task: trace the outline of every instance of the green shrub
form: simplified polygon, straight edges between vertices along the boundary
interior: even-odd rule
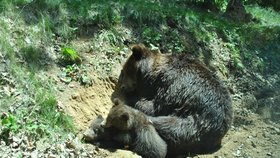
[[[63,48],[61,52],[62,52],[62,59],[64,64],[69,65],[76,64],[80,65],[82,61],[82,60],[79,56],[74,49],[68,47],[64,47],[66,48]]]

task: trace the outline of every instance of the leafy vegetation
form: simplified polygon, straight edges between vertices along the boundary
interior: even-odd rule
[[[81,85],[85,85],[88,86],[92,85],[92,80],[88,75],[86,69],[85,70],[84,66],[79,66],[75,64],[71,65],[67,65],[66,67],[62,68],[62,72],[59,76],[61,81],[68,84],[69,83],[72,81],[77,81],[81,83]]]
[[[0,131],[1,139],[6,141],[9,145],[10,136],[19,133],[23,133],[33,139],[37,140],[44,136],[45,137],[50,137],[64,131],[72,131],[74,130],[71,118],[58,109],[58,104],[56,99],[52,81],[42,72],[39,70],[47,69],[46,63],[51,62],[45,46],[51,43],[51,33],[45,33],[49,30],[46,29],[45,19],[41,20],[37,25],[30,26],[26,26],[20,18],[20,12],[13,13],[12,11],[6,10],[2,10],[0,22],[2,27],[1,28],[0,46],[1,73],[0,105],[1,119],[1,126]],[[3,1],[3,3],[1,2],[2,7],[7,7],[11,10],[16,9],[13,3],[18,2],[25,3],[28,1]],[[5,15],[9,12],[9,16]],[[20,25],[22,27],[14,27]]]
[[[62,59],[65,64],[81,64],[82,60],[80,56],[79,58],[79,56],[74,49],[66,47],[62,49]]]

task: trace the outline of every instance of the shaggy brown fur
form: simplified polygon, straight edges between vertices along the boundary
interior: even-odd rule
[[[162,54],[159,52],[153,52],[142,45],[135,45],[132,49],[132,54],[128,59],[125,64],[119,79],[119,83],[114,94],[123,98],[126,104],[147,114],[159,134],[168,145],[168,154],[190,153],[200,153],[215,149],[221,145],[221,140],[229,129],[232,123],[233,115],[230,95],[220,79],[202,64],[196,60],[181,54]]]
[[[125,105],[121,102],[115,98],[115,103],[110,111],[106,120],[105,128],[115,128],[121,131],[113,136],[113,139],[119,142],[128,146],[133,151],[142,156],[146,158],[165,158],[167,151],[167,146],[165,142],[158,134],[148,117],[143,113],[137,110]]]

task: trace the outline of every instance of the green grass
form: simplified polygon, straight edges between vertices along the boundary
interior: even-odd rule
[[[261,25],[264,26],[272,26],[270,27],[276,26],[280,26],[280,13],[277,12],[270,8],[264,8],[257,6],[248,6],[247,5],[246,10],[253,15],[253,17],[260,21]]]
[[[53,83],[44,75],[43,71],[33,71],[38,69],[37,66],[43,67],[40,61],[46,61],[50,59],[46,57],[47,53],[44,48],[51,44],[52,30],[49,29],[51,24],[42,16],[38,23],[30,26],[26,25],[22,19],[23,18],[16,18],[21,12],[13,6],[12,3],[7,1],[7,5],[14,11],[9,14],[6,13],[10,12],[6,10],[0,13],[1,18],[0,21],[1,27],[0,48],[1,54],[4,58],[6,62],[5,68],[5,73],[8,73],[9,82],[1,82],[1,87],[7,87],[13,90],[11,94],[5,93],[1,93],[0,104],[1,113],[4,112],[9,116],[1,118],[1,127],[0,132],[14,133],[23,132],[34,138],[38,139],[44,136],[51,136],[59,133],[63,134],[67,131],[73,131],[74,129],[71,118],[58,109],[57,105],[56,94]],[[12,24],[8,21],[12,19],[16,19]],[[8,138],[0,138],[4,140]]]
[[[18,108],[7,113],[15,118],[16,124],[12,126],[8,126],[10,132],[16,133],[20,131],[28,134],[32,137],[39,138],[43,136],[50,136],[59,133],[63,134],[66,131],[70,132],[74,130],[73,124],[71,118],[62,112],[58,110],[57,101],[55,95],[55,91],[52,89],[53,85],[49,80],[34,74],[35,73],[28,71],[30,70],[19,65],[12,65],[12,69],[10,71],[14,80],[16,84],[16,92],[20,95],[20,99],[16,98],[16,96],[6,96],[0,99],[1,102],[0,106],[2,109],[0,110],[6,112],[10,109]],[[18,107],[13,107],[15,103]]]

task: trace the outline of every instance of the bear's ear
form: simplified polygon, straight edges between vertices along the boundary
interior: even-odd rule
[[[143,45],[136,45],[132,47],[132,53],[133,57],[137,60],[139,60],[145,57],[146,57],[148,52],[147,53],[147,48]]]
[[[121,100],[118,98],[114,98],[113,101],[114,104],[113,107],[121,105]]]
[[[121,115],[121,119],[126,122],[129,120],[129,114],[126,112]]]

